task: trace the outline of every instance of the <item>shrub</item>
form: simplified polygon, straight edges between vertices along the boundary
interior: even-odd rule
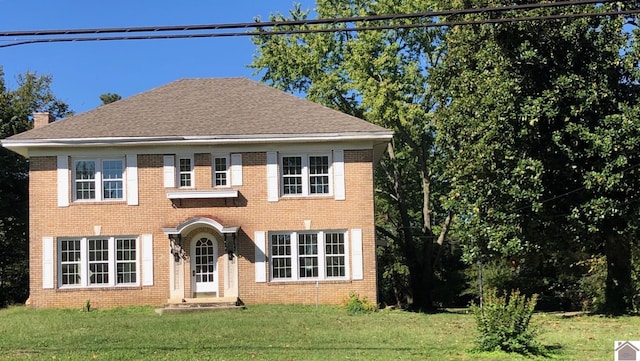
[[[528,299],[517,290],[511,292],[509,296],[505,293],[499,297],[496,290],[491,290],[485,296],[483,307],[473,304],[472,309],[475,316],[477,327],[480,334],[476,342],[476,351],[494,351],[499,350],[523,354],[539,354],[543,351],[542,347],[535,339],[537,331],[529,325],[537,300],[537,295],[533,295]]]
[[[361,297],[358,293],[354,292],[350,292],[348,299],[346,301],[346,308],[348,313],[352,315],[359,314],[370,313],[376,311],[377,307],[374,303],[370,302],[366,297]]]

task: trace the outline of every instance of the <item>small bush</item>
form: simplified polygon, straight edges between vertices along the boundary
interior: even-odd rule
[[[529,325],[537,300],[537,294],[528,299],[517,290],[511,292],[508,297],[506,293],[499,297],[496,291],[492,290],[485,295],[483,307],[472,305],[472,310],[475,316],[477,327],[480,335],[476,341],[476,351],[502,351],[523,354],[541,354],[544,349],[535,339],[537,331]]]
[[[350,292],[348,299],[346,301],[346,306],[347,312],[351,315],[369,313],[376,311],[377,307],[374,303],[370,302],[366,297],[361,297],[358,293],[354,292]]]

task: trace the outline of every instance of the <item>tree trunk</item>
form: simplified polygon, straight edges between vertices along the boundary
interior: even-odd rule
[[[431,288],[427,278],[425,280],[425,272],[432,272],[431,268],[425,270],[425,262],[420,259],[422,255],[420,251],[416,246],[412,224],[407,204],[407,200],[403,189],[401,174],[397,166],[393,145],[391,142],[388,147],[388,152],[391,166],[390,173],[391,179],[400,217],[401,228],[400,232],[403,242],[403,253],[409,269],[409,286],[411,294],[408,297],[409,308],[418,309],[427,309],[431,307]]]
[[[632,307],[633,288],[631,279],[632,267],[631,245],[630,236],[625,234],[620,235],[614,230],[605,234],[605,249],[607,268],[604,311],[607,313],[617,315],[626,313],[630,311]]]
[[[423,217],[423,233],[426,237],[423,241],[423,257],[421,284],[421,294],[422,304],[419,306],[425,310],[431,310],[433,307],[432,293],[434,276],[433,257],[433,237],[430,202],[431,192],[431,184],[427,174],[426,164],[422,158],[421,167],[422,169],[420,173],[421,177],[423,194],[423,203],[422,207]]]

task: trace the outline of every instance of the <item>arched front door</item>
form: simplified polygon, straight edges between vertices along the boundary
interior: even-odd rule
[[[217,240],[210,235],[201,235],[195,237],[191,242],[191,265],[192,291],[195,298],[197,294],[210,294],[210,296],[218,296],[218,282],[217,261],[218,257],[217,244]]]

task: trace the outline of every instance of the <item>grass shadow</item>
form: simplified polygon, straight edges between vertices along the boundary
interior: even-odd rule
[[[555,344],[551,345],[542,345],[540,354],[536,356],[541,356],[547,358],[560,355],[562,353],[563,347],[562,345],[558,344]]]

